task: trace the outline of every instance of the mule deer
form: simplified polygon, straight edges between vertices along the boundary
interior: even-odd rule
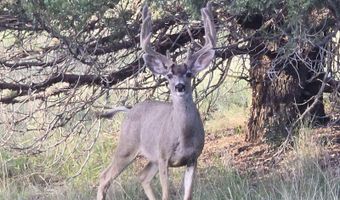
[[[151,181],[158,171],[162,190],[162,199],[165,200],[169,199],[168,167],[174,167],[187,166],[184,177],[184,200],[192,199],[192,192],[193,180],[197,165],[197,158],[201,154],[204,144],[204,131],[202,122],[198,111],[192,97],[192,92],[191,79],[200,71],[206,68],[214,57],[214,51],[216,36],[216,32],[211,11],[211,4],[208,3],[206,7],[201,10],[205,32],[205,45],[198,51],[194,53],[189,51],[185,64],[176,64],[169,58],[153,50],[150,45],[151,31],[152,27],[151,22],[151,15],[146,5],[142,12],[142,23],[140,37],[141,49],[146,53],[142,56],[146,65],[154,74],[165,76],[169,84],[172,103],[156,101],[147,101],[136,104],[132,109],[127,109],[120,107],[103,114],[102,117],[107,118],[111,118],[116,112],[123,111],[128,112],[123,122],[119,141],[110,166],[102,172],[98,189],[97,200],[104,199],[111,180],[116,178],[136,157],[137,155],[141,155],[146,158],[148,162],[144,169],[140,172],[139,177],[143,188],[148,199],[152,200],[156,199],[150,184]]]

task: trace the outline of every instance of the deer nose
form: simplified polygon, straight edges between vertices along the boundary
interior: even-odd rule
[[[184,92],[185,90],[185,85],[181,83],[180,83],[175,86],[175,90],[178,92]]]

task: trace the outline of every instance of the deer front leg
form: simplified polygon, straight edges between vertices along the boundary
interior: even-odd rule
[[[168,176],[169,178],[168,171],[168,161],[166,160],[161,159],[161,161],[159,163],[159,172],[160,180],[162,191],[162,200],[168,200],[169,198],[169,181]]]
[[[142,184],[143,190],[144,188],[145,193],[149,200],[156,200],[156,198],[150,184],[151,182],[151,181],[156,174],[158,170],[158,167],[156,163],[150,162],[149,162],[141,172],[139,175],[139,178]]]
[[[193,180],[195,176],[197,165],[197,161],[195,161],[195,162],[188,165],[187,164],[187,168],[185,172],[184,179],[184,200],[191,200],[192,198]]]

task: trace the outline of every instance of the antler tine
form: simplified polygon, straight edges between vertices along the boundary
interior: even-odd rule
[[[192,61],[200,55],[215,47],[216,43],[216,30],[215,25],[213,20],[213,16],[211,11],[211,7],[212,7],[210,2],[208,2],[206,6],[206,7],[201,9],[201,13],[204,26],[205,34],[205,43],[203,47],[198,51],[192,54],[189,51],[188,54],[187,60],[190,64],[190,61]]]
[[[204,25],[206,36],[210,37],[205,39],[209,39],[209,41],[212,46],[212,48],[214,48],[216,44],[216,30],[215,25],[213,20],[213,16],[211,10],[212,10],[211,7],[212,7],[210,1],[205,8],[203,10],[204,15],[202,14],[203,15]]]
[[[150,44],[150,41],[152,33],[152,27],[151,14],[148,8],[147,4],[145,4],[142,11],[142,21],[140,37],[140,41],[141,47],[144,52],[149,54],[158,58],[162,61],[165,66],[170,66],[172,65],[172,61],[165,56],[153,50]]]
[[[141,28],[140,41],[142,49],[145,51],[145,49],[148,45],[150,41],[151,31],[151,16],[148,10],[148,9],[147,5],[144,5],[142,12],[142,23]]]

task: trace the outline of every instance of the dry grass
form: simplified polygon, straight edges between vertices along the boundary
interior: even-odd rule
[[[323,200],[338,200],[340,195],[340,146],[337,139],[327,137],[336,135],[333,131],[339,131],[328,128],[321,130],[302,129],[300,136],[294,139],[294,146],[283,154],[273,157],[277,151],[267,144],[261,143],[252,144],[244,141],[244,131],[248,117],[249,91],[242,91],[238,93],[227,93],[231,88],[226,88],[224,92],[222,87],[221,95],[216,103],[216,111],[205,124],[207,134],[205,148],[199,160],[199,167],[194,195],[194,200],[252,199],[250,200],[276,199],[289,200],[294,199]],[[12,154],[0,148],[0,200],[14,199],[27,200],[83,200],[95,198],[96,188],[98,175],[103,168],[108,165],[117,139],[120,116],[119,120],[105,122],[101,135],[95,146],[90,158],[81,175],[75,178],[67,180],[74,173],[74,169],[81,160],[75,157],[65,161],[62,165],[51,165],[56,152],[48,152],[43,155],[30,157]],[[125,171],[112,185],[108,199],[112,200],[137,199],[146,199],[142,189],[135,176],[143,164],[143,160],[140,160]],[[182,176],[184,169],[173,169],[171,179],[171,191],[172,199],[182,199]],[[160,197],[161,189],[157,177],[153,183],[156,189],[156,193]],[[244,88],[245,82],[240,86],[232,89]]]
[[[210,133],[207,137],[207,142],[203,154],[200,158],[200,162],[196,187],[193,199],[256,199],[278,199],[287,200],[296,199],[323,200],[338,200],[340,193],[340,171],[338,167],[340,163],[339,143],[334,143],[334,139],[326,140],[322,135],[329,135],[330,131],[338,131],[331,129],[320,129],[316,130],[302,129],[300,136],[295,138],[293,148],[284,154],[280,155],[281,159],[276,159],[274,163],[268,162],[276,151],[266,144],[249,144],[245,142],[242,134],[233,134],[234,130],[229,130],[216,134]],[[84,174],[77,178],[68,182],[57,182],[62,185],[49,185],[39,184],[28,178],[24,178],[25,170],[33,170],[28,167],[19,169],[16,176],[1,181],[0,194],[0,199],[38,199],[55,200],[94,199],[96,190],[96,177],[93,173],[98,173],[100,169],[93,171],[86,169]],[[108,199],[114,200],[133,199],[145,199],[143,191],[135,176],[142,162],[138,162],[126,171],[114,182]],[[182,195],[182,179],[183,169],[172,169],[171,189],[172,199],[179,199]],[[153,183],[159,196],[161,192],[159,182],[156,178]],[[111,150],[101,146],[97,151],[105,151],[105,158]],[[91,167],[100,165],[105,166],[109,159],[101,161],[106,164],[90,163]],[[15,167],[15,165],[7,165],[7,169]],[[20,180],[20,169],[23,176]],[[93,160],[98,162],[98,157]]]
[[[228,110],[223,111],[214,113],[211,120],[207,121],[205,125],[205,128],[207,132],[211,132],[213,133],[229,129],[237,129],[241,130],[244,129],[248,119],[248,110],[244,108],[240,107],[235,107]]]

